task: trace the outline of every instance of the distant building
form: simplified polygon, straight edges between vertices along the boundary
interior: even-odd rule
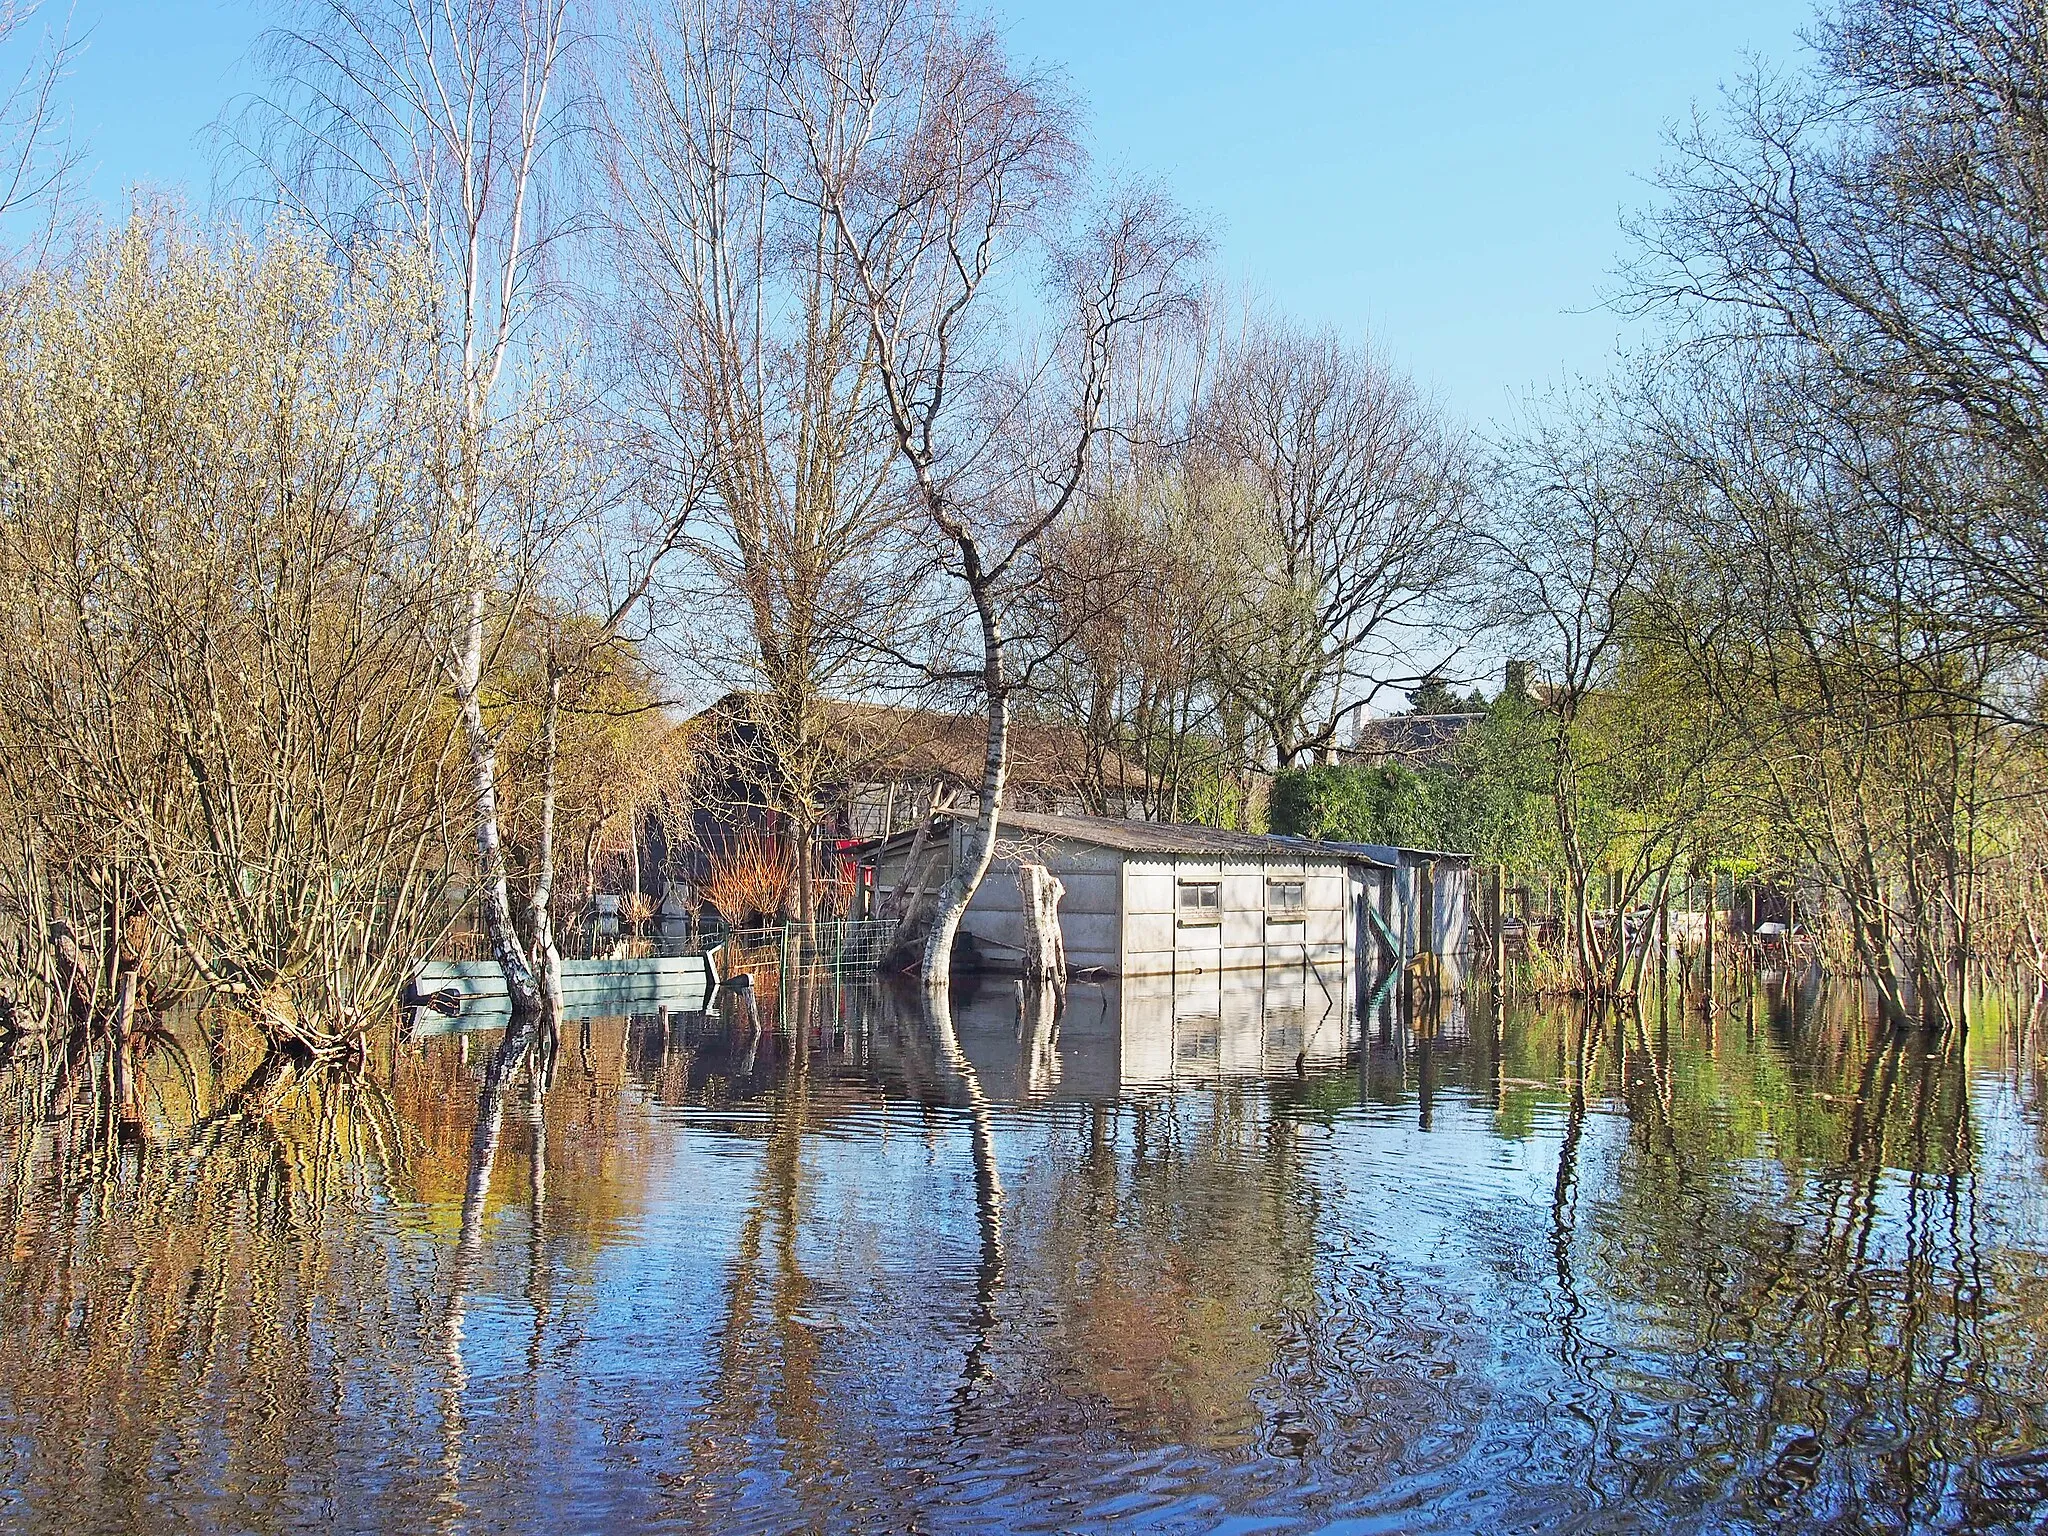
[[[1457,713],[1453,714],[1405,715],[1358,722],[1351,745],[1338,751],[1336,760],[1347,765],[1364,766],[1394,764],[1413,769],[1437,766],[1448,760],[1468,733],[1487,718],[1484,713]]]
[[[821,865],[838,879],[852,845],[918,826],[939,804],[971,814],[978,806],[986,745],[986,717],[849,701],[825,701],[821,736],[822,790],[819,820],[813,831]],[[718,858],[753,839],[773,840],[786,850],[792,833],[775,745],[768,736],[763,696],[735,691],[688,720],[696,759],[687,832],[650,815],[643,826],[643,855],[649,867],[664,871],[664,915],[678,919],[694,903]],[[1143,772],[1119,756],[1107,753],[1098,764],[1080,731],[1025,719],[1012,722],[1006,799],[1022,809],[1078,815],[1100,806],[1118,815],[1144,806]]]
[[[820,836],[837,840],[864,840],[914,825],[929,813],[935,794],[957,809],[978,806],[987,740],[986,717],[851,701],[824,700],[822,742],[826,791]],[[687,723],[699,740],[698,831],[709,838],[743,823],[772,829],[774,807],[782,802],[776,755],[762,725],[762,696],[730,692]],[[1142,771],[1112,752],[1097,763],[1083,734],[1072,728],[1022,719],[1012,721],[1006,797],[1021,809],[1084,814],[1105,789],[1111,803],[1098,807],[1119,816],[1140,803],[1146,786]]]
[[[1482,694],[1474,691],[1465,701],[1467,709],[1427,710],[1379,719],[1357,719],[1351,744],[1334,749],[1331,760],[1351,767],[1393,764],[1412,769],[1432,768],[1449,762],[1471,732],[1487,719],[1486,711],[1468,706],[1486,703]],[[1552,706],[1554,690],[1541,682],[1531,683],[1528,662],[1510,659],[1504,666],[1501,691],[1495,700],[1519,697],[1545,709]],[[1448,703],[1458,696],[1438,687],[1438,696]]]

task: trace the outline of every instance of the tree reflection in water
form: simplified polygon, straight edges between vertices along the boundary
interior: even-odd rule
[[[360,1068],[150,1087],[148,1135],[110,1142],[91,1110],[52,1121],[19,1077],[3,1079],[0,1524],[33,1529],[281,1529],[312,1519],[409,1528],[921,1529],[1206,1527],[1233,1515],[1304,1529],[1353,1515],[1413,1529],[1578,1523],[1583,1529],[2023,1528],[2047,1512],[2048,1238],[2041,1010],[1985,1003],[1968,1039],[1881,1032],[1838,999],[1795,987],[1754,993],[1707,1019],[1677,996],[1630,1015],[1468,1004],[1417,1015],[1387,992],[1332,1015],[1313,979],[1264,978],[1255,990],[1076,986],[1062,1010],[998,984],[928,1013],[919,994],[802,980],[713,1014],[571,1021],[560,1044],[524,1029],[374,1046]]]

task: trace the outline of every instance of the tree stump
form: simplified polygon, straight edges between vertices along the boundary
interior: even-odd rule
[[[1026,982],[1051,982],[1056,990],[1063,990],[1066,973],[1066,959],[1057,908],[1064,893],[1064,885],[1042,864],[1019,862],[1016,878],[1022,899],[1024,940],[1021,970]]]

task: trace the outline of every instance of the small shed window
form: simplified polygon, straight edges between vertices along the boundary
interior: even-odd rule
[[[1269,879],[1266,884],[1268,920],[1283,922],[1300,921],[1305,917],[1305,882],[1300,879]]]
[[[1178,887],[1178,921],[1184,925],[1214,925],[1220,922],[1221,881],[1180,881]]]

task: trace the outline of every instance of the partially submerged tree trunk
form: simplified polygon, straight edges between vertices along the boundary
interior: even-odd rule
[[[503,973],[513,1013],[528,1015],[540,1012],[544,997],[511,912],[507,864],[500,831],[496,743],[483,718],[480,698],[484,647],[484,597],[480,591],[471,595],[468,623],[457,675],[458,708],[470,751],[477,823],[478,877],[478,905],[494,959]]]
[[[1066,974],[1066,957],[1058,910],[1065,886],[1041,863],[1019,862],[1017,880],[1023,907],[1025,949],[1021,969],[1027,984],[1049,985],[1056,994],[1063,993]]]
[[[982,582],[981,562],[972,541],[964,538],[959,543],[980,620],[984,652],[983,683],[987,707],[987,735],[980,800],[975,821],[965,828],[960,859],[940,890],[931,930],[925,940],[923,970],[927,989],[943,991],[947,985],[953,948],[959,926],[992,861],[1008,772],[1012,704],[992,594]]]
[[[1057,1026],[1065,995],[1066,957],[1058,910],[1064,884],[1041,863],[1019,859],[1017,881],[1023,908],[1024,943],[1019,994],[1019,1030],[1024,1058],[1024,1083],[1032,1093],[1048,1091],[1058,1077]]]
[[[1713,867],[1709,866],[1706,875],[1705,924],[1702,953],[1702,987],[1705,1009],[1711,1013],[1717,1008],[1715,993],[1715,969],[1717,954],[1717,907],[1718,901],[1717,876]]]
[[[562,1016],[561,962],[552,914],[552,895],[557,863],[556,826],[559,791],[559,734],[562,682],[551,648],[543,720],[543,780],[537,873],[530,901],[531,930],[534,958],[538,963],[537,981],[543,1016],[549,1029],[558,1031]]]
[[[113,1070],[115,1103],[121,1125],[125,1128],[139,1127],[141,1117],[139,1094],[136,1082],[133,1040],[136,1004],[137,973],[131,968],[123,967],[117,980],[111,1022],[109,1047]]]

